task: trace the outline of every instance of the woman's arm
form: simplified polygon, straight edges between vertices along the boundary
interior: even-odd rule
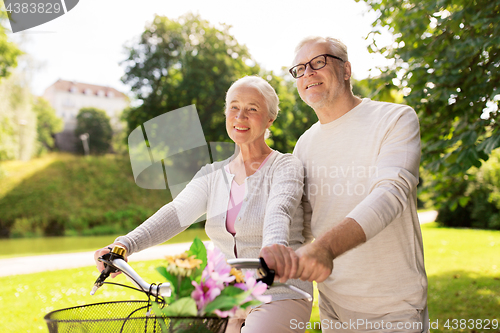
[[[174,200],[161,208],[153,215],[135,229],[125,236],[118,237],[115,241],[123,244],[127,247],[129,255],[133,253],[163,242],[171,238],[184,230],[206,212],[209,189],[209,182],[210,174],[215,171],[212,165],[207,165],[201,169]]]
[[[268,246],[274,244],[281,244],[288,247],[290,227],[293,222],[293,217],[302,197],[304,182],[303,184],[304,175],[302,163],[295,157],[287,154],[276,161],[272,167],[272,178],[270,192],[267,201],[263,228],[262,247]]]

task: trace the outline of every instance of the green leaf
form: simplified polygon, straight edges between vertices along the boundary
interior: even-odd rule
[[[164,266],[158,266],[160,267],[156,267],[156,270],[169,282],[175,291],[179,290],[178,281],[177,277],[168,272]]]
[[[258,300],[252,300],[250,301],[240,305],[240,308],[245,309],[251,306],[256,306],[262,304],[262,302]]]
[[[245,292],[243,289],[233,286],[227,286],[227,287],[223,289],[221,293],[222,295],[231,296],[235,296],[241,294]]]
[[[161,309],[158,304],[159,303],[153,302],[152,305],[152,309],[154,314],[158,317],[163,317],[163,310],[165,309]],[[162,319],[158,320],[158,321],[160,324],[162,332],[168,332],[168,329],[166,325]]]
[[[195,270],[194,275],[195,276],[201,275],[201,273],[206,266],[207,264],[207,253],[206,248],[202,241],[197,237],[196,236],[189,250],[188,251],[188,256],[195,255],[197,259],[202,260],[202,263],[199,268]]]
[[[192,292],[195,288],[192,284],[192,279],[188,277],[185,277],[181,279],[181,281],[179,291],[179,297],[186,297],[190,296]]]
[[[490,154],[495,149],[499,147],[500,147],[500,135],[493,135],[483,141],[479,146],[478,144],[478,150],[481,150],[485,152],[483,153]]]
[[[221,295],[217,296],[214,300],[206,305],[205,310],[206,313],[211,313],[215,310],[227,311],[232,309],[235,306],[242,304],[251,294],[251,290],[249,291],[243,291],[242,293],[234,294],[230,296],[221,293]],[[235,291],[229,291],[230,294]],[[227,286],[223,291],[228,288]]]
[[[184,297],[174,302],[162,310],[163,314],[168,317],[179,316],[186,316],[188,317],[193,316],[197,316],[197,309],[196,302],[190,297]]]
[[[470,197],[466,197],[464,196],[459,198],[459,203],[461,207],[465,207],[469,201],[470,199]]]
[[[239,305],[239,303],[237,299],[233,297],[229,296],[219,295],[211,302],[206,305],[205,309],[205,313],[209,314],[216,310],[226,311],[230,310],[234,307]]]

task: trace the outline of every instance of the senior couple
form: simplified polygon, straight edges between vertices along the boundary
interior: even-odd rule
[[[126,247],[129,255],[165,241],[183,230],[203,214],[207,213],[206,232],[216,246],[220,248],[227,258],[264,258],[270,268],[275,269],[278,278],[312,294],[312,281],[317,281],[322,332],[428,332],[427,297],[427,281],[424,265],[422,239],[417,215],[416,196],[420,155],[419,123],[415,112],[408,106],[373,101],[353,95],[350,82],[351,68],[345,45],[334,38],[309,37],[298,44],[290,73],[296,80],[299,96],[315,111],[319,120],[299,138],[292,156],[273,150],[265,143],[270,127],[277,116],[279,100],[273,88],[264,80],[255,76],[245,77],[233,83],[226,95],[226,128],[229,136],[238,146],[237,152],[230,159],[204,166],[176,198],[127,235],[117,238],[115,243]],[[273,288],[266,292],[272,296],[272,301],[248,310],[245,318],[231,319],[226,332],[260,333],[267,332],[305,332],[313,305],[301,295],[285,289]],[[95,252],[95,259],[108,251],[106,247]],[[98,262],[98,269],[103,270],[102,263]]]

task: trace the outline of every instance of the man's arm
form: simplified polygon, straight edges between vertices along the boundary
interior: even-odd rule
[[[318,238],[312,243],[302,247],[296,251],[298,258],[297,270],[294,277],[303,280],[322,282],[330,275],[333,269],[333,260],[342,254],[358,246],[366,241],[366,236],[360,225],[353,218],[345,218],[342,222],[337,225]]]
[[[360,225],[353,219],[349,218],[345,218],[342,222],[331,229],[311,243],[299,248],[295,253],[291,248],[276,244],[266,247],[261,250],[260,255],[265,261],[270,268],[275,270],[277,279],[282,282],[292,278],[297,278],[304,280],[322,282],[331,274],[333,267],[333,259],[363,243],[366,241],[366,237]]]

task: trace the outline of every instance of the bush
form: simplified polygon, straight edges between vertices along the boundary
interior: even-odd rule
[[[104,154],[110,150],[113,132],[110,124],[110,120],[105,111],[94,108],[82,108],[77,116],[77,126],[74,133],[79,137],[81,135],[88,134],[88,144],[90,153],[100,155]],[[81,153],[84,153],[83,145],[77,145],[77,146]]]
[[[128,157],[114,155],[82,157],[67,155],[63,158],[55,158],[53,162],[14,184],[9,184],[12,180],[8,176],[6,184],[0,181],[0,189],[5,185],[8,189],[0,193],[0,238],[69,235],[124,233],[130,231],[149,217],[162,206],[172,199],[167,191],[149,190],[143,189],[135,184]]]
[[[463,227],[487,229],[500,230],[500,150],[496,150],[492,154],[489,160],[482,165],[479,169],[475,168],[467,177],[467,181],[454,184],[457,188],[457,193],[464,194],[460,201],[461,204],[454,207],[446,206],[440,208],[437,220],[441,225],[452,227]]]

